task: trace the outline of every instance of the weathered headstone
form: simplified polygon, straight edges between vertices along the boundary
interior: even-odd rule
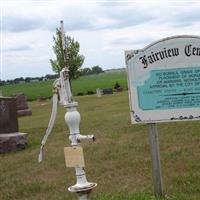
[[[102,95],[102,90],[99,88],[97,88],[96,91],[97,97],[101,97]]]
[[[103,89],[103,94],[113,94],[113,89],[111,88],[107,88]]]
[[[27,134],[18,132],[18,123],[16,105],[16,99],[14,98],[4,97],[0,97],[0,153],[4,153],[12,151],[15,151],[20,149],[24,149],[27,145],[28,143],[27,138]]]
[[[123,88],[121,87],[117,87],[116,90],[116,92],[122,92],[123,90]]]
[[[17,112],[18,116],[27,116],[32,115],[32,113],[31,109],[28,108],[28,103],[27,105],[26,96],[22,93],[18,93],[20,94],[15,94],[14,96],[16,99],[17,108]]]
[[[18,132],[18,123],[16,109],[16,100],[13,98],[0,97],[0,134],[5,133],[9,133]]]

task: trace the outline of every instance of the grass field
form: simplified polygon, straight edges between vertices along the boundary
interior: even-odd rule
[[[83,76],[76,80],[72,81],[72,86],[73,94],[76,95],[79,93],[84,93],[86,95],[87,91],[91,91],[96,92],[97,87],[98,88],[106,88],[110,87],[113,88],[115,83],[117,82],[125,89],[127,89],[127,84],[126,75],[125,70],[124,72],[104,73],[97,75]],[[51,97],[52,95],[52,85],[53,81],[42,81],[44,82],[24,83],[11,85],[7,85],[0,87],[4,96],[10,96],[13,94],[22,92],[26,95],[28,100],[35,100],[39,96]]]
[[[154,200],[151,173],[151,163],[148,138],[148,129],[146,125],[131,125],[130,121],[128,101],[128,96],[127,92],[123,92],[98,98],[94,95],[78,97],[76,98],[79,103],[79,109],[82,119],[80,129],[82,134],[95,134],[97,139],[94,143],[86,141],[82,143],[85,157],[87,177],[89,181],[97,182],[98,186],[92,193],[92,200]],[[77,199],[75,195],[68,192],[67,188],[75,183],[74,169],[66,168],[63,153],[63,148],[69,145],[68,136],[69,132],[63,119],[65,112],[65,108],[59,107],[58,115],[55,126],[46,146],[45,153],[45,160],[40,164],[37,163],[37,159],[40,143],[48,123],[51,109],[51,101],[44,102],[46,103],[32,102],[28,103],[33,112],[33,116],[19,118],[20,131],[29,133],[29,145],[27,149],[19,152],[2,155],[0,155],[0,200],[73,200]],[[193,122],[181,122],[165,123],[159,124],[160,150],[164,184],[164,188],[167,200],[200,200],[200,139],[199,134],[200,124],[198,120]]]

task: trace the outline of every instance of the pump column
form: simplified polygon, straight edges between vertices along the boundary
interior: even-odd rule
[[[95,136],[91,135],[86,136],[80,135],[79,127],[80,121],[80,115],[78,111],[77,110],[78,103],[76,102],[71,102],[73,103],[68,103],[66,107],[67,107],[67,111],[65,115],[65,120],[68,126],[70,131],[70,135],[69,138],[71,142],[71,147],[74,148],[80,147],[80,145],[79,141],[82,139],[93,139],[94,141],[94,137]],[[92,183],[88,182],[86,176],[85,171],[83,167],[75,167],[77,182],[75,185],[69,187],[68,190],[71,192],[75,192],[78,194],[79,198],[79,200],[89,200],[89,195],[93,188],[94,188],[98,185],[96,183]]]

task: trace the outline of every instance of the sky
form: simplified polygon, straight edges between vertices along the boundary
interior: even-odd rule
[[[92,67],[98,65],[105,70],[113,68],[120,68],[125,67],[124,51],[132,49],[141,49],[157,40],[167,37],[177,35],[200,35],[200,1],[196,0],[183,1],[179,0],[146,1],[128,0],[62,0],[0,0],[1,20],[1,54],[0,79],[3,80],[13,79],[19,77],[29,77],[44,76],[47,74],[54,74],[50,64],[49,59],[55,58],[52,48],[55,31],[60,25],[60,20],[64,20],[64,27],[66,34],[72,37],[80,43],[80,54],[84,55],[85,59],[83,67]]]

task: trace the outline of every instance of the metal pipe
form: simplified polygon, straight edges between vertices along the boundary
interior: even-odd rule
[[[89,200],[89,198],[87,194],[82,194],[84,195],[79,196],[79,200]]]

